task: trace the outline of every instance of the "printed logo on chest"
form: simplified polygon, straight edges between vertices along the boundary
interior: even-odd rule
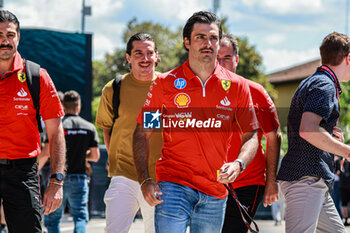
[[[191,102],[191,99],[189,95],[185,93],[180,93],[176,95],[174,99],[174,102],[178,108],[186,108],[188,107],[190,102]]]
[[[223,89],[226,91],[229,89],[230,89],[231,85],[231,81],[229,80],[221,80],[221,84]]]
[[[185,88],[187,84],[185,79],[181,78],[179,78],[174,81],[174,86],[178,89],[183,89]]]

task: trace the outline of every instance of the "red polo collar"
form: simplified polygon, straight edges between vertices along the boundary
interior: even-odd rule
[[[196,77],[197,75],[193,73],[193,72],[189,66],[189,60],[187,60],[183,65],[183,69],[184,75],[186,79],[191,80],[191,79]],[[222,69],[220,65],[219,65],[217,61],[216,66],[212,74],[212,76],[216,77],[220,77],[221,69]]]

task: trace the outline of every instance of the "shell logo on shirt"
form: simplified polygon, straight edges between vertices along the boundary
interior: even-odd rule
[[[221,80],[221,83],[224,90],[227,91],[229,88],[230,90],[231,85],[231,81],[229,80]]]
[[[18,73],[18,80],[23,83],[24,82],[26,81],[26,74],[24,73]]]
[[[174,101],[178,108],[187,108],[188,106],[191,101],[191,100],[188,94],[184,93],[180,93],[176,95]]]

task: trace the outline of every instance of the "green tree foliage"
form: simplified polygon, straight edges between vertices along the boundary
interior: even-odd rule
[[[93,64],[93,96],[96,97],[100,96],[103,88],[106,83],[114,78],[118,74],[123,74],[129,72],[129,69],[126,63],[125,54],[125,50],[120,49],[116,49],[114,53],[110,54],[106,54],[103,60],[101,61],[94,61]]]
[[[260,84],[264,87],[271,97],[273,99],[277,98],[277,93],[271,84],[268,80],[268,76],[264,74],[263,69],[263,64],[262,66],[263,61],[262,57],[256,50],[255,45],[250,45],[247,37],[236,37],[238,42],[239,48],[239,62],[237,68],[236,73],[246,78],[256,82]],[[228,22],[229,22],[227,17],[223,17],[221,22],[223,33],[235,35],[228,31]]]
[[[236,73],[246,78],[261,84],[266,90],[273,99],[277,98],[277,93],[271,84],[268,80],[268,76],[264,74],[263,69],[262,62],[263,60],[260,54],[256,51],[255,46],[249,45],[247,37],[237,37],[238,42],[239,46],[239,61]]]
[[[341,109],[340,112],[340,123],[343,125],[350,125],[350,104],[349,106],[350,98],[350,83],[342,83],[341,85],[342,91],[342,95],[341,93],[339,101]]]
[[[340,116],[338,128],[339,127],[342,129],[344,137],[344,141],[347,145],[348,144],[350,143],[350,104],[349,106],[350,98],[350,83],[341,83],[342,93],[339,100],[340,104]]]
[[[96,119],[96,117],[98,106],[100,101],[100,97],[95,97],[92,102],[92,115],[93,119]],[[100,144],[104,144],[103,131],[102,129],[97,127],[95,122],[94,121],[95,125],[95,126],[97,130],[98,135],[100,140]]]

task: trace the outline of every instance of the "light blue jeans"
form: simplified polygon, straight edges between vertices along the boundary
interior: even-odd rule
[[[220,233],[223,225],[227,198],[221,199],[214,197],[180,184],[164,181],[157,183],[163,194],[160,198],[165,201],[155,207],[155,227],[157,233],[185,233],[188,225],[190,226],[190,233]]]
[[[44,224],[47,228],[49,233],[60,233],[60,224],[65,206],[67,203],[74,221],[74,233],[86,233],[86,224],[89,218],[87,205],[88,199],[88,191],[87,176],[82,174],[67,174],[64,181],[63,190],[63,198],[62,205],[55,211],[48,215],[44,215]]]

